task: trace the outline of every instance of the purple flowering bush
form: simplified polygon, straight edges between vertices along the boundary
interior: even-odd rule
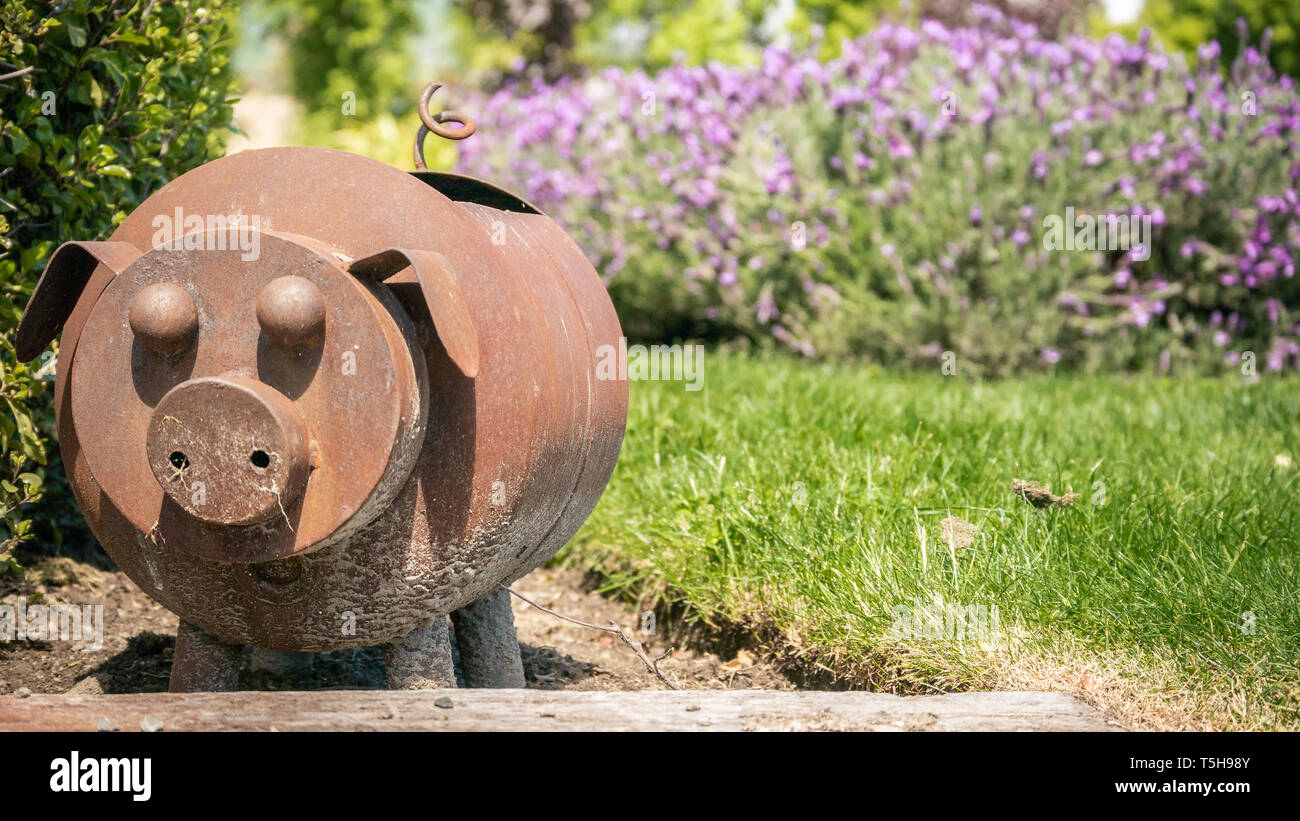
[[[1191,65],[1146,40],[1042,39],[1034,27],[979,6],[971,27],[884,25],[825,62],[808,53],[770,48],[756,68],[674,66],[655,75],[611,69],[588,79],[513,85],[472,104],[484,132],[461,145],[460,168],[510,186],[567,226],[604,277],[630,338],[766,339],[807,356],[859,356],[893,364],[931,364],[949,350],[970,370],[998,375],[1049,367],[1211,370],[1257,360],[1260,371],[1300,367],[1300,295],[1294,274],[1300,242],[1300,103],[1293,79],[1276,75],[1262,52],[1246,48],[1226,75],[1218,67],[1219,44],[1207,43]],[[1045,246],[1047,218],[1121,213],[1147,219],[1152,234],[1146,251],[1055,250]]]

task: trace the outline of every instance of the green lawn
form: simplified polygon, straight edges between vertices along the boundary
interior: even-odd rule
[[[904,693],[1014,686],[1052,680],[1052,670],[1095,670],[1104,690],[1094,701],[1143,700],[1217,727],[1296,727],[1300,700],[1300,567],[1296,538],[1300,459],[1300,382],[1283,378],[1205,380],[1051,377],[984,383],[936,373],[901,377],[871,369],[712,353],[705,357],[705,388],[691,393],[675,382],[633,382],[627,436],[617,470],[597,510],[564,555],[564,561],[596,567],[609,577],[609,588],[709,624],[752,631],[759,643],[804,671]],[[975,639],[899,620],[902,612],[942,612],[939,605],[998,609]],[[1014,477],[1081,494],[1072,507],[1037,509],[1010,490]],[[951,548],[939,522],[952,515],[978,526],[973,545]]]

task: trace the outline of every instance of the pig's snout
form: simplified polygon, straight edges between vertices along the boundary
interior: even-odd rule
[[[175,503],[198,519],[214,525],[251,525],[280,516],[290,518],[289,510],[305,488],[310,467],[310,441],[305,422],[291,400],[263,382],[235,376],[194,378],[171,389],[156,406],[150,421],[146,447],[150,466],[160,486]]]

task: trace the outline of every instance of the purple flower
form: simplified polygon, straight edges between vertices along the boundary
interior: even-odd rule
[[[1075,123],[1071,120],[1062,120],[1053,124],[1050,129],[1053,137],[1060,137],[1072,131]]]
[[[1048,158],[1046,154],[1039,152],[1034,155],[1032,162],[1032,171],[1035,178],[1042,179],[1046,177],[1047,171]]]
[[[937,236],[930,230],[933,203],[966,196],[970,224],[997,244],[1011,242],[1017,261],[1040,283],[1061,282],[1057,302],[1067,320],[1095,315],[1096,322],[1061,326],[1061,336],[1039,341],[1038,364],[1069,362],[1067,340],[1080,334],[1099,349],[1124,336],[1123,349],[1176,305],[1183,338],[1145,337],[1162,352],[1162,370],[1185,356],[1193,335],[1226,335],[1218,354],[1239,347],[1268,352],[1269,368],[1300,368],[1300,324],[1287,318],[1300,243],[1300,105],[1295,82],[1269,66],[1267,48],[1243,46],[1231,71],[1220,71],[1218,42],[1200,45],[1190,67],[1155,45],[1148,30],[1136,38],[1042,37],[1033,25],[979,8],[969,22],[953,28],[928,20],[912,26],[890,22],[842,46],[839,57],[819,60],[819,48],[768,47],[754,68],[676,63],[654,74],[610,67],[579,81],[516,80],[467,107],[495,125],[499,139],[461,144],[458,169],[516,188],[564,225],[608,283],[616,276],[653,278],[645,292],[664,295],[666,311],[693,310],[701,323],[749,333],[757,326],[792,350],[811,356],[818,323],[843,301],[822,277],[873,243],[894,267],[915,260],[904,286],[923,282],[953,308],[945,322],[960,323],[1008,295],[997,290],[976,296],[962,267],[999,252],[966,235]],[[1150,217],[1149,260],[1107,248],[1068,254],[1038,247],[1037,208],[1057,216],[1072,204],[1079,215],[1126,214]],[[808,254],[787,253],[791,222],[805,223]],[[1230,302],[1240,312],[1226,325],[1197,319]],[[681,290],[660,282],[666,271],[680,271]],[[900,311],[921,294],[899,294]]]

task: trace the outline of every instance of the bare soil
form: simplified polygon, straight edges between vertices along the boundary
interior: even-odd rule
[[[23,579],[11,574],[0,576],[0,602],[14,604],[21,598],[32,604],[103,605],[104,643],[98,650],[83,650],[81,641],[0,641],[0,693],[115,693],[166,691],[178,618],[152,600],[119,570],[67,557],[53,557],[34,562]],[[514,607],[529,689],[635,690],[665,687],[617,636],[564,622],[515,598]],[[321,654],[300,654],[291,664],[250,652],[240,683],[241,690],[379,689],[385,687],[382,653],[376,648],[358,648]],[[640,629],[651,626],[624,605],[595,592],[593,583],[575,570],[542,568],[517,582],[513,588],[539,605],[590,624],[606,625],[613,619],[656,656],[669,648],[663,639]],[[723,657],[701,649],[697,640],[696,649],[680,648],[660,663],[661,672],[684,689],[796,689],[771,663],[740,648]]]

